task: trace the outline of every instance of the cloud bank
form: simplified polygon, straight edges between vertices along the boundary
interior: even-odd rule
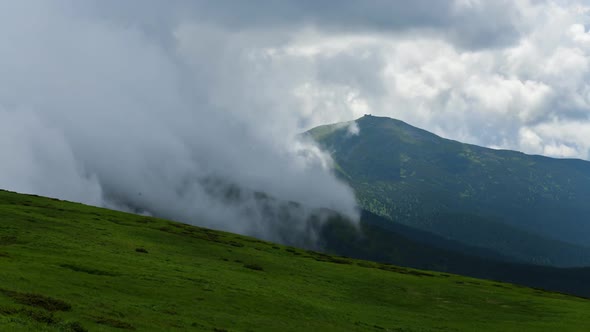
[[[199,25],[193,22],[178,23],[170,33],[171,44],[155,38],[140,27],[116,22],[98,15],[90,17],[72,1],[0,4],[3,15],[0,32],[2,61],[0,65],[0,143],[4,156],[0,169],[0,183],[4,188],[63,198],[93,204],[145,212],[197,224],[275,239],[278,235],[274,223],[294,223],[286,226],[296,238],[306,231],[307,208],[328,208],[356,217],[354,194],[332,175],[329,157],[308,142],[298,141],[296,137],[300,130],[293,97],[273,93],[276,82],[265,69],[252,67],[251,52],[245,40],[215,27]],[[292,201],[303,204],[304,208],[287,204]]]
[[[98,205],[133,209],[179,220],[276,239],[276,231],[267,232],[274,219],[261,217],[271,203],[259,201],[262,192],[282,202],[297,201],[311,208],[325,207],[355,216],[355,200],[351,190],[332,176],[329,157],[310,143],[296,140],[297,134],[316,125],[353,119],[368,113],[399,118],[443,136],[487,146],[562,157],[590,158],[590,8],[580,1],[502,0],[408,1],[277,1],[273,0],[235,1],[87,1],[55,0],[0,3],[0,145],[3,155],[0,171],[0,186],[9,189],[58,197]],[[279,215],[286,205],[272,205],[270,215]],[[288,221],[299,232],[305,232],[306,223]]]

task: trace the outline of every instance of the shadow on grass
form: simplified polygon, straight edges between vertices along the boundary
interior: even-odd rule
[[[18,240],[16,236],[10,236],[6,235],[4,236],[0,236],[0,245],[4,246],[13,245],[18,243]]]
[[[94,317],[93,320],[98,324],[109,326],[114,328],[130,330],[135,330],[136,328],[132,325],[126,322],[111,318],[105,317]]]
[[[33,321],[51,326],[57,327],[60,331],[69,332],[88,332],[88,330],[82,326],[80,322],[75,321],[71,322],[62,322],[62,320],[54,315],[53,312],[49,312],[42,310],[35,310],[24,308],[9,307],[5,306],[0,306],[0,314],[7,316],[19,316]]]
[[[105,276],[118,276],[119,274],[112,272],[91,268],[73,264],[61,264],[58,266],[77,272],[81,272],[94,275]]]
[[[256,264],[245,264],[244,267],[250,269],[257,271],[264,271],[264,270],[260,265]]]
[[[2,289],[0,289],[0,293],[1,293],[9,297],[18,303],[29,306],[38,307],[46,310],[51,312],[56,311],[68,311],[71,309],[71,305],[64,301],[43,295],[31,293],[24,293]]]

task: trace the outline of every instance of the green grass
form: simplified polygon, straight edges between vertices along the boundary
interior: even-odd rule
[[[237,235],[194,227],[158,219],[122,213],[55,200],[0,191],[0,331],[163,331],[186,330],[223,331],[575,331],[590,331],[590,300],[500,283],[332,256],[279,245]]]

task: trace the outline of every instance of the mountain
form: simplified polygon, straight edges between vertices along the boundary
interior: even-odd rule
[[[321,232],[322,250],[326,252],[361,259],[387,263],[421,269],[458,274],[491,280],[495,280],[582,296],[590,298],[590,267],[582,268],[560,268],[549,266],[515,263],[492,251],[466,245],[396,223],[367,211],[363,211],[359,230],[344,220],[335,217],[323,227]]]
[[[1,331],[173,331],[177,330],[206,331],[528,331],[554,330],[567,331],[585,331],[590,329],[590,300],[503,283],[476,279],[449,274],[418,270],[336,256],[279,245],[243,236],[196,227],[155,218],[124,213],[46,198],[0,191],[0,327]]]
[[[586,216],[590,215],[590,162],[570,159],[555,159],[512,151],[491,149],[449,140],[394,119],[366,115],[354,122],[360,132],[353,135],[349,129],[351,122],[317,127],[307,133],[332,155],[338,175],[353,187],[362,208],[396,222],[434,233],[466,244],[490,249],[517,261],[566,267],[590,266],[590,249],[587,242],[590,237],[590,222]]]

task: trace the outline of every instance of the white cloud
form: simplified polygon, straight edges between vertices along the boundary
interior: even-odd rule
[[[351,121],[347,128],[347,134],[350,136],[358,136],[360,133],[360,129],[356,121]]]
[[[25,110],[6,110],[0,108],[0,149],[3,153],[3,161],[0,166],[2,184],[2,188],[17,190],[50,196],[56,196],[75,201],[82,201],[90,204],[99,205],[102,201],[102,191],[96,177],[86,172],[83,165],[77,161],[70,145],[59,129],[46,125],[35,113]]]
[[[555,121],[585,124],[590,117],[590,63],[589,34],[586,28],[589,22],[588,11],[581,11],[577,3],[537,2],[519,1],[522,35],[514,44],[500,47],[477,49],[466,49],[450,40],[426,33],[383,35],[327,35],[316,39],[322,42],[306,44],[306,49],[314,51],[305,54],[277,52],[280,57],[303,57],[309,76],[304,86],[314,88],[298,95],[306,101],[307,114],[315,114],[315,124],[324,121],[341,121],[368,113],[396,117],[448,137],[483,145],[521,150],[549,155],[585,158],[589,157],[585,144],[590,138],[581,134],[567,142],[558,137],[550,137],[541,132],[536,133],[538,140],[532,145],[521,137],[523,129],[540,126],[555,126]],[[317,59],[329,53],[332,60],[338,60],[338,54],[354,54],[353,58],[340,67],[342,71],[365,71],[364,76],[376,80],[370,84],[363,82],[360,75],[344,81],[341,77],[318,77]],[[347,91],[351,91],[367,106],[360,111],[343,103]],[[482,6],[490,2],[469,1],[456,4],[462,8]],[[369,67],[363,62],[362,52],[370,53],[377,66]],[[293,49],[289,43],[284,48]]]

